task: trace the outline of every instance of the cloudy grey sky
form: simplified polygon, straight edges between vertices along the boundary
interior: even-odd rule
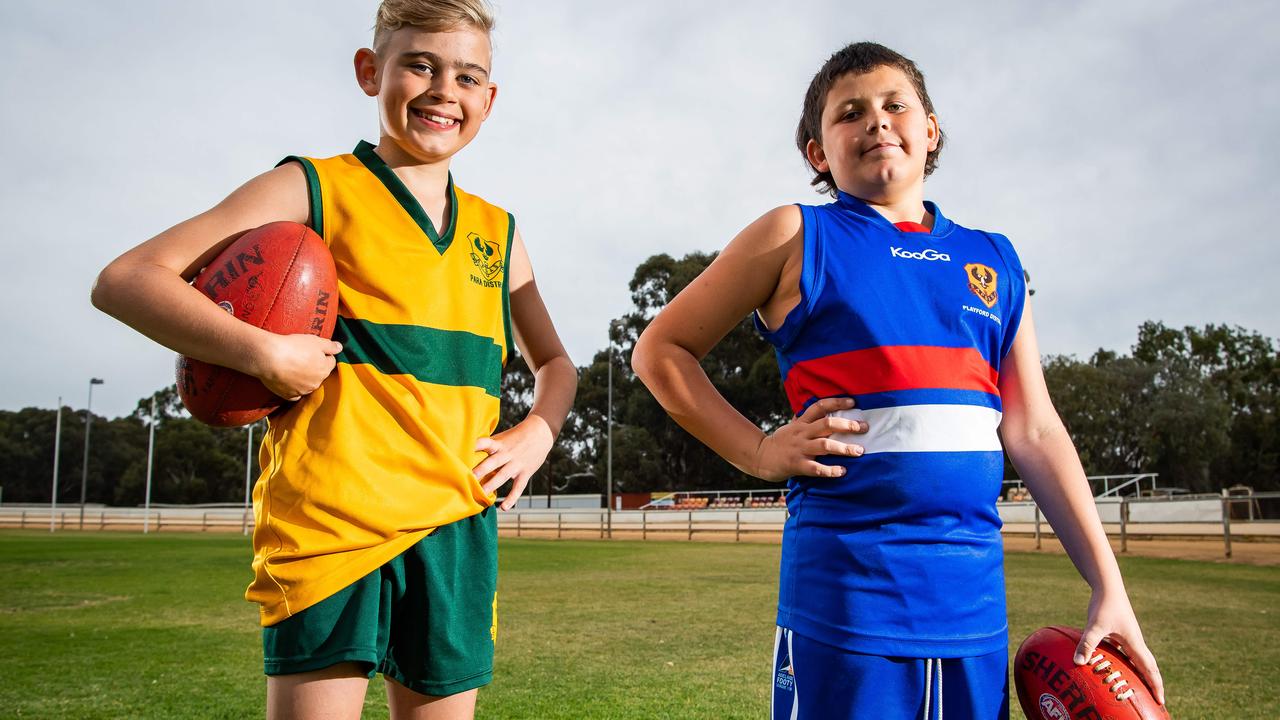
[[[636,265],[652,253],[717,249],[764,210],[790,202],[820,202],[790,141],[807,81],[831,52],[850,40],[878,40],[914,58],[925,72],[949,142],[926,193],[959,223],[1009,234],[1032,273],[1042,351],[1086,355],[1099,347],[1128,350],[1140,322],[1154,318],[1176,326],[1226,322],[1280,337],[1280,248],[1265,225],[1279,206],[1280,4],[1272,2],[1085,1],[1073,2],[892,3],[665,0],[622,4],[559,0],[500,0],[494,75],[501,88],[493,117],[453,165],[458,184],[516,213],[549,307],[574,360],[580,364],[604,344],[607,321],[629,309],[627,283]],[[107,379],[95,392],[94,411],[113,416],[129,412],[139,398],[172,381],[172,355],[89,306],[88,290],[99,268],[125,249],[210,205],[287,154],[332,155],[377,137],[375,106],[353,83],[352,51],[368,42],[376,0],[223,0],[219,2],[6,0],[0,4],[0,158],[0,301],[5,352],[0,353],[0,409],[83,403],[91,375]]]

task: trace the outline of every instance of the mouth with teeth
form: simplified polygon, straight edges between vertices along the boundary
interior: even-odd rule
[[[460,123],[458,119],[416,109],[410,108],[412,115],[429,127],[439,130],[449,130],[454,128]]]

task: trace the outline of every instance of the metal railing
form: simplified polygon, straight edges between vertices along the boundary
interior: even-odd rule
[[[612,512],[611,531],[607,510],[539,511],[509,512],[498,516],[498,530],[511,532],[517,537],[554,535],[559,539],[568,534],[604,538],[610,536],[646,539],[655,538],[683,538],[690,541],[698,534],[732,535],[734,541],[741,541],[744,536],[756,534],[781,534],[785,520],[785,511],[777,509],[748,510],[717,510],[655,511],[637,510]]]
[[[1165,498],[1155,497],[1111,496],[1098,499],[1096,506],[1108,536],[1118,537],[1120,553],[1128,552],[1132,537],[1222,537],[1224,556],[1233,557],[1232,539],[1253,538],[1280,540],[1280,492],[1223,495],[1208,494]],[[698,536],[712,536],[739,541],[748,536],[781,535],[786,518],[786,510],[768,508],[672,510],[655,511],[578,508],[554,510],[516,510],[498,515],[498,530],[517,536],[563,537],[681,538],[692,541]],[[240,508],[153,507],[148,513],[139,508],[87,507],[85,530],[141,531],[147,525],[154,531],[250,531],[254,519]],[[78,529],[78,508],[0,505],[0,528],[61,531]],[[1039,550],[1045,537],[1053,535],[1035,501],[998,502],[1006,534],[1032,535]]]

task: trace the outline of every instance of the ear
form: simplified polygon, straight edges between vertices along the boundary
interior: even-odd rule
[[[368,48],[360,48],[354,56],[354,66],[357,83],[367,96],[376,97],[378,93],[378,59],[375,51]]]
[[[927,120],[927,136],[929,140],[928,152],[932,152],[937,150],[941,135],[940,131],[940,127],[937,116],[933,114],[929,114]]]
[[[814,138],[807,141],[805,154],[806,158],[812,167],[819,173],[825,173],[831,171],[824,151],[820,144]]]
[[[489,83],[486,89],[486,95],[485,106],[483,115],[483,119],[487,120],[492,110],[498,90],[498,86],[493,83]]]

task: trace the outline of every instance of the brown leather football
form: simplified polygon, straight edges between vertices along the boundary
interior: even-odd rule
[[[338,304],[335,262],[323,240],[305,225],[284,221],[270,223],[245,233],[220,253],[196,278],[193,285],[229,313],[243,321],[278,334],[312,334],[331,339],[336,325]],[[283,405],[286,401],[270,392],[259,380],[243,373],[180,355],[177,362],[177,385],[182,402],[195,419],[216,426],[239,426],[254,422]]]
[[[1072,659],[1083,632],[1072,627],[1052,626],[1036,630],[1019,646],[1014,663],[1014,678],[1019,702],[1028,720],[1170,720],[1168,710],[1159,704],[1126,655],[1105,639],[1085,665],[1077,666]]]

